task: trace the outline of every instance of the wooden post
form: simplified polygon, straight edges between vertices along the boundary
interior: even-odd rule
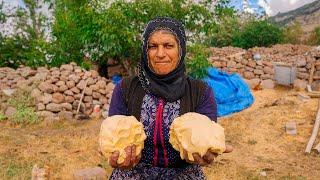
[[[84,97],[84,94],[87,86],[88,78],[85,83],[85,86],[82,93],[78,106],[76,114],[76,116],[79,112],[83,97]]]
[[[313,81],[313,76],[315,69],[315,63],[312,63],[310,72],[309,81],[309,85],[311,85]]]
[[[315,140],[318,133],[320,122],[320,98],[318,104],[318,109],[316,118],[313,129],[312,134],[310,138],[306,148],[305,151],[306,153],[310,153]]]

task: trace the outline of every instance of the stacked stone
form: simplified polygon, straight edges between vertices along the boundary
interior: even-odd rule
[[[320,50],[311,46],[301,45],[292,45],[289,44],[285,45],[276,45],[270,48],[261,47],[257,47],[246,50],[239,48],[228,47],[222,48],[211,48],[212,55],[209,59],[213,66],[227,72],[233,73],[237,73],[243,77],[248,80],[250,86],[254,87],[259,84],[268,84],[267,87],[272,87],[275,85],[271,85],[274,80],[274,62],[279,62],[287,65],[296,67],[297,72],[296,75],[297,81],[299,85],[303,84],[306,85],[309,78],[310,68],[311,70],[311,64],[316,61],[316,56],[320,54]],[[315,75],[320,75],[320,67],[317,67]]]
[[[39,77],[37,76],[36,78],[35,76],[37,73],[37,71],[32,69],[29,67],[22,67],[15,70],[11,68],[5,67],[1,68],[0,69],[0,90],[5,89],[9,89],[22,88],[23,86],[33,84],[31,83]],[[33,75],[33,78],[29,78],[32,77]]]
[[[72,119],[77,112],[78,106],[80,115],[81,114],[91,115],[95,106],[99,105],[104,112],[108,111],[114,85],[111,81],[103,77],[99,76],[98,72],[93,70],[87,71],[82,69],[74,63],[63,65],[59,68],[55,67],[48,69],[42,66],[35,71],[28,67],[21,67],[16,70],[9,68],[0,68],[0,75],[1,89],[9,89],[22,88],[27,85],[28,86],[36,84],[35,88],[31,91],[31,96],[35,98],[36,102],[36,109],[39,116],[48,117],[58,117],[64,119]],[[80,98],[82,102],[79,107]]]

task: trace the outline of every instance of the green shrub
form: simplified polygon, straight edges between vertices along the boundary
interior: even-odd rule
[[[4,114],[0,111],[0,122],[5,120],[6,118]]]
[[[234,35],[232,45],[238,47],[244,48],[246,49],[257,46],[260,47],[268,47],[275,44],[279,43],[282,41],[282,37],[283,35],[281,29],[275,25],[272,24],[265,20],[253,20],[244,25],[243,29],[241,31]]]
[[[39,122],[40,120],[36,113],[35,108],[35,101],[30,95],[30,91],[26,89],[22,90],[18,90],[18,92],[15,92],[13,96],[8,99],[8,104],[16,109],[16,111],[13,115],[12,117],[8,118],[8,120],[14,124],[20,124],[24,125],[29,124],[35,124]]]
[[[300,23],[298,22],[294,22],[294,23],[288,26],[283,29],[283,42],[286,43],[294,44],[298,44],[302,43],[301,40],[302,34],[303,36],[303,31]]]
[[[320,26],[317,27],[311,32],[306,41],[308,45],[320,45]]]
[[[211,65],[208,60],[209,56],[210,56],[210,52],[205,46],[197,44],[196,43],[195,45],[188,47],[188,54],[186,60],[187,73],[192,77],[196,79],[201,79],[207,76],[207,70],[205,70],[209,67],[211,67]]]
[[[320,45],[320,26],[319,26],[317,27],[316,27],[314,31],[316,38],[317,41],[316,42],[317,45]]]
[[[45,66],[43,65],[47,64],[46,57],[47,49],[49,45],[50,44],[44,41],[45,40],[37,39],[28,39],[24,37],[15,36],[15,37],[6,38],[5,37],[3,42],[0,46],[0,67],[3,66],[9,66],[7,67],[17,68],[20,64],[32,67]]]

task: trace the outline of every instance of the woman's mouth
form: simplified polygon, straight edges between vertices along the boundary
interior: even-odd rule
[[[158,64],[166,64],[171,62],[169,61],[159,61],[154,63]]]

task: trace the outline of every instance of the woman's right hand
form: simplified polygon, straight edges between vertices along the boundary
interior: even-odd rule
[[[136,147],[137,146],[133,145],[125,148],[126,156],[126,157],[123,163],[119,164],[118,165],[117,161],[119,157],[119,151],[117,151],[113,152],[109,159],[109,164],[114,168],[126,169],[130,169],[136,165],[137,164],[138,164],[141,158],[141,152],[137,157],[136,154]]]

